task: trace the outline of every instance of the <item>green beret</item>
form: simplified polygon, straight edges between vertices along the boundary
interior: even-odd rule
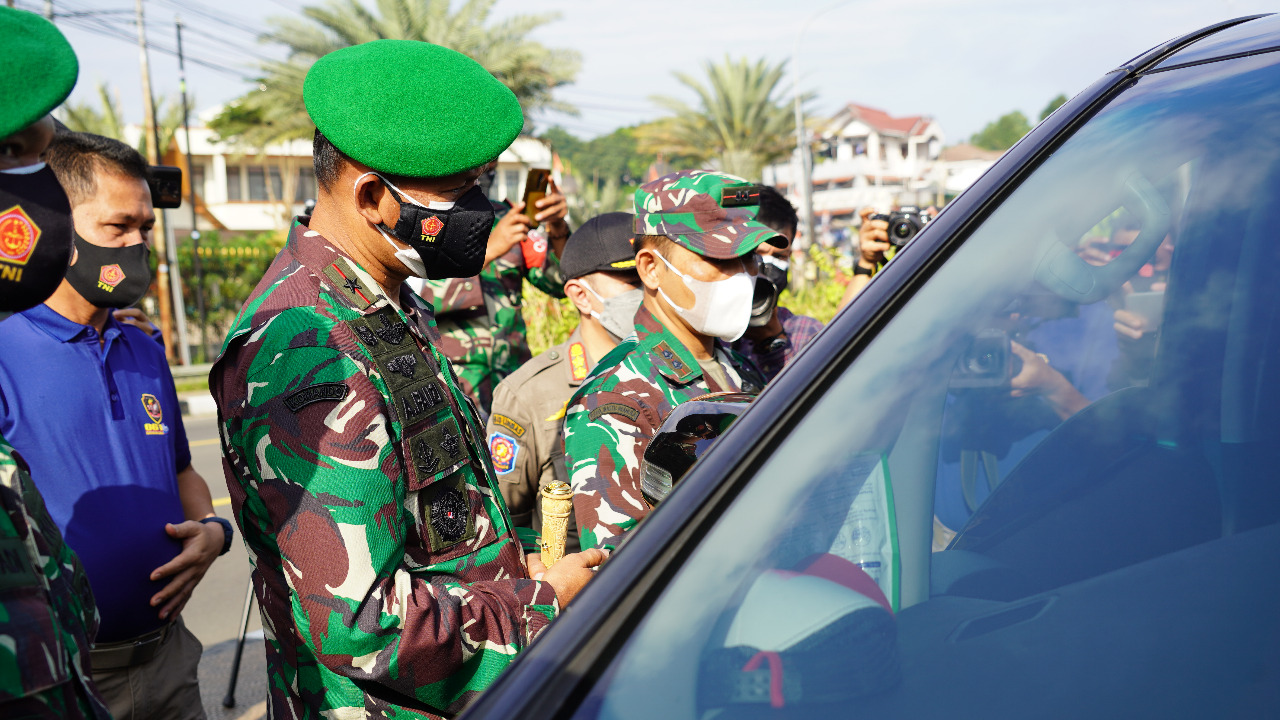
[[[315,61],[304,82],[304,105],[319,130],[343,153],[374,170],[408,177],[441,177],[487,164],[509,147],[523,128],[524,118],[517,96],[477,62],[454,50],[420,41],[382,39],[337,50]]]
[[[0,37],[4,38],[4,62],[0,71],[0,138],[8,137],[41,119],[65,100],[75,85],[78,74],[78,61],[70,44],[53,24],[35,13],[8,7],[0,7]]]

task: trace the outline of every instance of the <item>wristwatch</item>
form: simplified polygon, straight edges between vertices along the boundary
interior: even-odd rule
[[[763,354],[769,354],[785,350],[792,344],[784,331],[774,336],[758,341],[756,345],[757,351]]]
[[[224,534],[224,546],[218,556],[224,555],[230,550],[234,534],[232,523],[226,519],[215,516],[211,516],[202,519],[198,522],[205,523],[216,523],[222,526]]]
[[[865,268],[859,264],[855,263],[853,269],[853,275],[865,275],[870,276],[874,275],[875,271],[873,268]]]

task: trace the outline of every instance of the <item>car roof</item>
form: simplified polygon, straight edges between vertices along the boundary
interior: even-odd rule
[[[1158,63],[1152,70],[1159,70],[1272,51],[1280,49],[1280,14],[1255,17],[1236,23],[1205,36],[1181,48]]]

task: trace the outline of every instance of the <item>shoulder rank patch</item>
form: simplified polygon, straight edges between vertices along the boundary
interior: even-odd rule
[[[492,416],[493,423],[508,430],[518,438],[523,436],[526,431],[522,425],[510,418],[504,415],[495,413]]]
[[[588,373],[587,360],[583,343],[579,342],[575,342],[570,345],[569,350],[569,355],[571,374],[574,382],[580,382],[585,379]]]
[[[377,296],[376,291],[364,287],[356,275],[354,269],[342,259],[335,262],[324,268],[322,272],[330,282],[332,282],[340,297],[360,309],[366,309],[375,302],[369,295]]]
[[[489,436],[488,441],[491,458],[497,474],[502,475],[510,473],[514,468],[519,449],[518,445],[514,439],[502,433],[495,432]]]
[[[317,402],[328,401],[336,402],[345,399],[349,391],[348,385],[340,382],[331,382],[314,384],[291,393],[284,398],[284,403],[292,412],[297,413],[304,407]]]
[[[682,382],[695,373],[694,369],[690,368],[678,355],[665,340],[654,347],[653,351],[664,364],[676,375],[676,379]]]
[[[596,407],[588,412],[588,419],[593,422],[597,420],[602,416],[606,414],[612,414],[624,417],[633,422],[638,419],[639,412],[637,409],[621,403],[606,403]]]

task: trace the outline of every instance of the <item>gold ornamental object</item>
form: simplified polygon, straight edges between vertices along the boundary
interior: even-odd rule
[[[573,492],[566,482],[555,481],[540,489],[542,519],[541,558],[544,565],[548,568],[564,556],[565,552],[568,521],[573,505]]]

